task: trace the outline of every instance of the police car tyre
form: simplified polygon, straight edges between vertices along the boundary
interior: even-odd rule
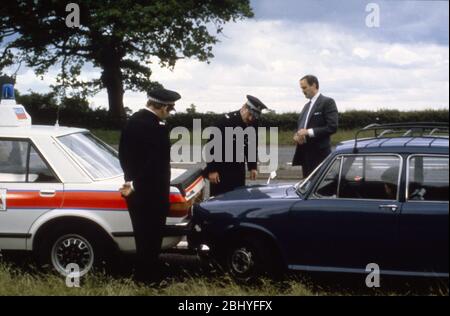
[[[80,277],[86,274],[94,268],[105,268],[112,258],[113,250],[111,243],[104,235],[93,228],[89,226],[83,227],[74,223],[60,227],[56,227],[45,233],[42,237],[36,249],[36,254],[40,268],[51,269],[63,275],[67,275],[67,268],[69,264],[75,264],[79,266]]]
[[[265,238],[259,238],[262,236],[254,235],[255,236],[250,235],[243,238],[237,238],[226,251],[225,266],[229,274],[238,281],[245,282],[250,282],[254,281],[259,277],[264,275],[273,276],[277,270],[276,259],[276,253]]]

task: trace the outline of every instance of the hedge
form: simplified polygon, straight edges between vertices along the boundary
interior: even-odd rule
[[[449,122],[449,109],[432,110],[412,111],[405,112],[396,110],[362,111],[350,111],[339,113],[339,125],[340,129],[351,129],[360,128],[373,123],[394,123],[417,122]],[[92,129],[119,129],[123,122],[119,120],[110,118],[107,110],[103,109],[92,110],[89,105],[87,100],[79,98],[67,98],[62,100],[59,109],[59,124],[65,126],[82,127]],[[28,95],[18,96],[17,99],[27,110],[33,118],[33,123],[43,125],[51,125],[55,124],[57,117],[58,107],[53,94],[40,94],[32,93]],[[202,119],[202,127],[214,126],[217,121],[224,114],[208,113],[196,113],[191,111],[190,113],[178,113],[170,117],[167,121],[170,127],[181,126],[192,129],[193,119]],[[271,112],[263,115],[259,125],[267,127],[275,126],[280,128],[280,130],[295,130],[297,126],[297,122],[299,113],[288,113],[278,114]]]

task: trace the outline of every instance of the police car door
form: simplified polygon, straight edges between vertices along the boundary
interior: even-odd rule
[[[0,138],[0,249],[7,250],[25,250],[30,228],[34,221],[46,212],[60,207],[63,200],[63,186],[40,153],[30,140],[26,139],[10,138]]]

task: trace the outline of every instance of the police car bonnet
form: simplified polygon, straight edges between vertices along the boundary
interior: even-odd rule
[[[0,127],[14,127],[31,126],[32,122],[30,115],[28,114],[23,106],[16,103],[14,93],[14,86],[11,84],[4,84],[2,88],[1,94],[0,107]]]

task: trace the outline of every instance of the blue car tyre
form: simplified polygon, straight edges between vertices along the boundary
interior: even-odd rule
[[[279,256],[276,251],[265,238],[257,235],[253,236],[249,235],[242,238],[235,238],[226,251],[225,266],[228,273],[235,279],[242,282],[250,282],[255,281],[259,278],[265,276],[275,276],[282,271],[281,264],[279,264]]]

